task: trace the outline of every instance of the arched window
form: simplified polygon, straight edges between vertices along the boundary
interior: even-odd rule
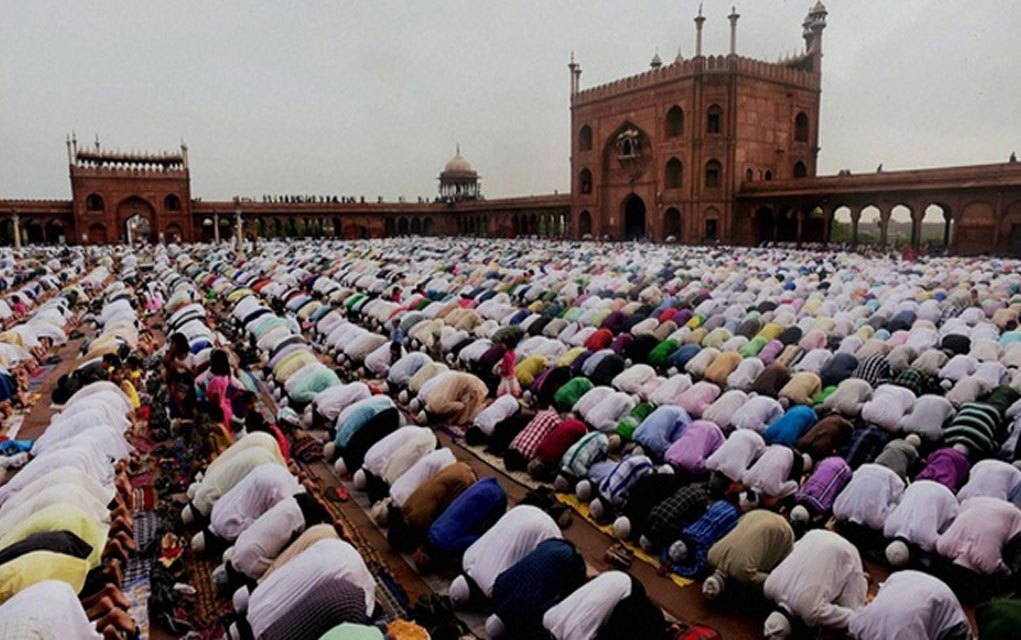
[[[799,112],[795,118],[795,131],[794,136],[796,142],[809,142],[809,120],[807,115],[803,112]]]
[[[181,207],[181,202],[177,195],[170,194],[165,197],[164,202],[164,207],[166,211],[180,211]]]
[[[752,182],[754,179],[754,172],[752,168],[748,168],[746,171],[745,177],[745,181],[748,182]]]
[[[86,202],[86,211],[103,211],[105,207],[103,198],[99,194],[94,193],[87,195]]]
[[[592,136],[592,128],[588,125],[584,125],[579,132],[579,147],[581,151],[591,151],[593,143]]]
[[[722,131],[722,120],[723,112],[721,106],[715,105],[710,106],[707,112],[707,134],[720,134]]]
[[[807,168],[805,164],[801,161],[797,161],[794,165],[793,170],[793,174],[794,178],[803,178],[807,176]]]
[[[764,180],[767,181],[771,181],[773,177],[772,171],[770,170],[766,170],[764,176]]]
[[[667,138],[679,137],[683,135],[684,123],[684,112],[679,106],[675,105],[668,110],[666,115],[665,128],[665,134]]]
[[[678,158],[672,158],[666,163],[665,170],[665,188],[670,189],[676,189],[681,188],[683,179],[683,169],[682,164]]]
[[[588,194],[592,192],[592,173],[586,168],[581,171],[579,175],[579,189],[582,194]]]
[[[722,166],[717,160],[713,159],[707,162],[705,169],[705,188],[719,188],[722,184]]]

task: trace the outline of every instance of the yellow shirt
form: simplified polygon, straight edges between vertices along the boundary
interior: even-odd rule
[[[0,539],[0,549],[6,548],[36,533],[59,531],[70,531],[92,547],[92,551],[86,559],[90,568],[99,567],[102,552],[106,544],[109,531],[108,525],[100,522],[77,506],[57,503],[43,508],[10,529]]]
[[[133,410],[137,410],[140,406],[140,400],[134,385],[129,380],[124,380],[121,384],[121,389],[129,398],[130,403]]]
[[[56,580],[69,584],[75,593],[80,592],[84,586],[90,567],[88,561],[71,556],[47,551],[36,551],[22,555],[0,566],[0,603],[5,602],[23,590],[35,584],[49,580]]]

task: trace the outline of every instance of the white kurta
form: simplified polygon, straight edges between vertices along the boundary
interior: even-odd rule
[[[402,506],[414,491],[442,470],[456,461],[454,454],[450,449],[443,448],[434,450],[420,458],[406,471],[397,478],[391,486],[390,495],[395,505]]]
[[[849,634],[856,640],[870,640],[886,638],[901,640],[927,640],[940,637],[946,632],[962,624],[967,625],[968,620],[957,598],[951,589],[939,579],[920,571],[906,570],[894,573],[882,584],[876,597],[866,606],[853,614],[848,625]]]
[[[885,466],[869,463],[861,466],[854,473],[850,481],[837,497],[834,503],[833,512],[837,519],[865,526],[874,530],[881,530],[889,514],[900,500],[905,488],[904,481],[897,473]]]
[[[792,552],[770,574],[764,584],[764,593],[767,598],[786,608],[811,627],[831,627],[844,629],[855,611],[864,606],[868,587],[859,553],[853,544],[837,534],[826,530],[817,529],[809,532],[795,544]]]
[[[732,480],[737,481],[741,479],[751,464],[765,449],[766,445],[761,435],[754,431],[746,429],[733,431],[725,442],[707,459],[705,465],[707,469],[720,472]]]
[[[1008,502],[996,498],[974,497],[962,502],[957,516],[950,526],[937,540],[936,549],[939,554],[951,560],[956,564],[979,573],[990,575],[1005,569],[1002,557],[1003,546],[1012,538],[1021,532],[1021,509]]]
[[[31,620],[50,632],[50,636],[64,640],[99,640],[102,636],[89,621],[73,589],[66,583],[55,580],[49,580],[32,585],[19,592],[0,606],[0,630],[4,625],[23,620]]]
[[[355,548],[345,541],[334,539],[325,539],[315,543],[269,575],[251,594],[247,608],[247,618],[252,629],[253,635],[257,638],[282,616],[292,609],[296,603],[314,591],[322,583],[332,577],[344,578],[365,592],[366,615],[370,615],[375,606],[375,580]]]
[[[76,446],[56,450],[30,461],[0,489],[0,503],[2,503],[37,479],[56,469],[63,467],[72,467],[91,477],[104,487],[112,486],[114,478],[113,465],[107,460],[103,460],[91,446]]]
[[[219,537],[232,542],[258,518],[269,509],[282,500],[302,491],[302,487],[288,469],[268,462],[255,468],[216,502],[211,511],[209,529]]]
[[[632,585],[630,576],[620,571],[609,571],[600,574],[579,588],[545,613],[543,617],[543,627],[557,640],[590,640],[596,636],[599,630],[609,619],[616,605],[631,595]]]
[[[222,464],[215,465],[223,456],[209,466],[203,479],[197,486],[192,501],[196,509],[203,515],[208,515],[216,502],[249,474],[253,470],[264,464],[271,464],[286,470],[279,458],[279,450],[275,452],[260,446],[253,446],[240,451]],[[243,442],[259,434],[251,434],[242,439]]]
[[[759,459],[742,475],[742,482],[749,488],[761,494],[772,497],[783,498],[794,494],[799,486],[799,481],[789,478],[794,460],[795,453],[791,448],[780,445],[773,445],[766,447]]]
[[[491,597],[494,584],[500,574],[536,548],[543,541],[554,538],[562,538],[562,533],[554,520],[539,508],[527,505],[521,505],[510,510],[491,528],[465,551],[462,562],[463,572],[473,580],[487,598]]]
[[[254,579],[258,579],[295,536],[305,529],[305,518],[296,500],[291,496],[280,501],[260,516],[245,530],[238,536],[230,556],[230,562],[237,571]]]
[[[994,497],[1007,501],[1021,482],[1021,470],[1009,463],[994,459],[987,459],[978,462],[971,468],[969,480],[958,492],[957,497],[959,501],[978,496]]]
[[[919,480],[910,484],[904,492],[899,503],[887,516],[883,529],[884,536],[891,539],[902,538],[929,552],[933,550],[941,532],[956,517],[958,510],[958,501],[952,492],[943,484],[929,480]]]

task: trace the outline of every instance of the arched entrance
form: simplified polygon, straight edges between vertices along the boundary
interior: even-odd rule
[[[681,240],[681,213],[675,208],[669,208],[664,215],[664,240],[676,242]]]
[[[140,214],[136,214],[125,220],[125,236],[129,244],[140,242],[147,243],[152,241],[152,229],[151,224],[148,218]]]
[[[154,211],[152,206],[149,202],[138,196],[133,196],[120,203],[117,209],[118,218],[121,222],[121,229],[122,239],[132,242],[144,242],[149,243],[153,242],[153,229]]]
[[[629,240],[634,240],[646,238],[646,208],[644,203],[641,198],[633,194],[625,200],[623,208],[624,212],[624,239]]]
[[[579,216],[579,222],[578,224],[580,237],[584,240],[587,236],[591,236],[592,230],[592,217],[588,210],[583,210]]]
[[[762,207],[756,211],[755,216],[756,237],[759,244],[767,242],[771,242],[775,240],[776,231],[773,211],[767,207]]]

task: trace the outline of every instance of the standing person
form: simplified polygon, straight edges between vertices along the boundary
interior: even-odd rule
[[[497,398],[506,395],[510,395],[516,398],[521,396],[521,388],[515,374],[516,356],[514,349],[515,346],[513,338],[508,337],[504,344],[506,350],[498,366],[498,372],[500,377],[500,381],[497,391]]]
[[[396,345],[398,351],[403,348],[406,337],[405,333],[400,325],[400,318],[396,317],[392,319],[391,326],[390,340],[391,342],[391,350]]]
[[[194,374],[192,363],[192,357],[187,339],[182,333],[175,333],[171,335],[168,351],[163,357],[171,414],[172,418],[191,418],[195,399]]]
[[[230,425],[233,417],[232,399],[236,392],[232,380],[231,368],[227,352],[221,349],[215,349],[210,356],[209,365],[210,378],[206,386],[206,398],[209,403],[218,406],[222,412],[222,418],[225,425]]]

